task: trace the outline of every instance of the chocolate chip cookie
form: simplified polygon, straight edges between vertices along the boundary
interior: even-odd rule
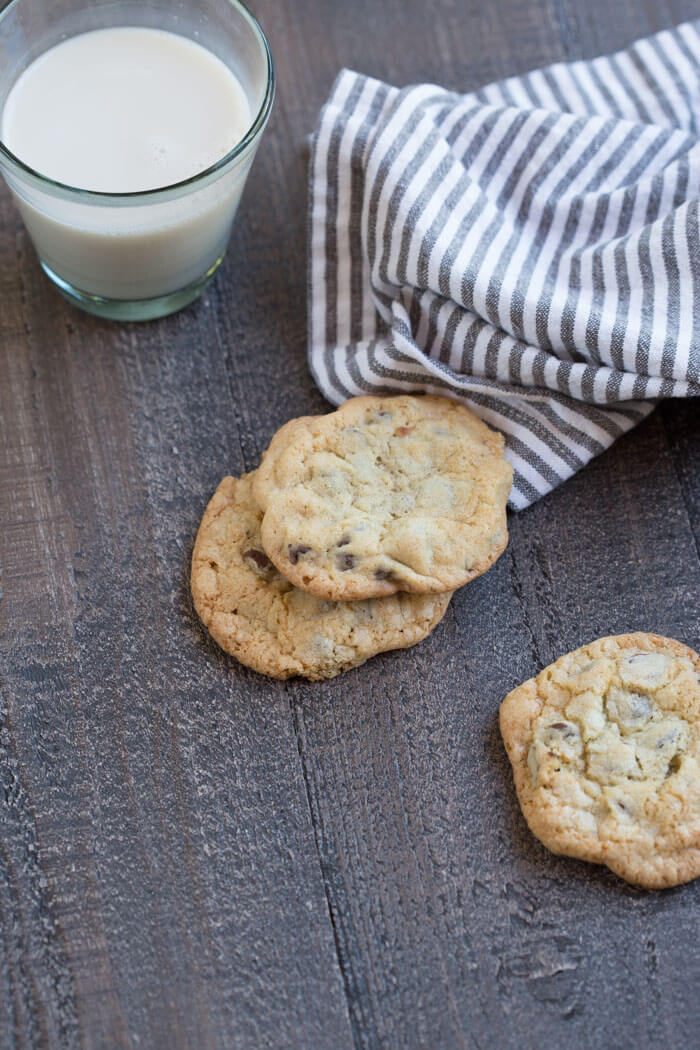
[[[553,852],[603,864],[629,882],[648,888],[665,888],[692,880],[700,874],[700,657],[681,643],[649,633],[602,638],[561,658],[505,697],[500,712],[500,727],[512,767],[520,804],[531,831]]]
[[[503,456],[504,439],[458,402],[437,396],[356,397],[328,416],[307,417],[273,440],[254,481],[255,497],[264,510],[261,532],[263,547],[274,564],[292,583],[321,599],[357,600],[403,592],[423,593],[453,590],[487,570],[507,544],[506,507],[513,471]]]
[[[443,617],[452,594],[422,595],[399,594],[387,598],[349,603],[322,601],[296,588],[279,574],[265,553],[259,536],[262,512],[253,498],[251,474],[238,479],[227,477],[220,484],[207,507],[197,536],[192,561],[191,588],[196,611],[214,639],[223,649],[254,670],[281,680],[297,675],[312,679],[325,679],[365,662],[368,658],[383,651],[411,646],[426,637]]]

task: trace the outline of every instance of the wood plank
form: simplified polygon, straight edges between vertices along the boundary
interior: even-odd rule
[[[0,1043],[7,1047],[226,1047],[351,1045],[351,1035],[285,688],[242,670],[206,641],[191,608],[186,577],[194,531],[223,462],[239,472],[254,440],[215,318],[226,309],[224,284],[207,306],[156,326],[120,328],[76,314],[49,290],[4,197],[2,252],[2,281],[0,513],[2,691],[0,901],[3,934],[0,958]]]
[[[700,462],[700,428],[698,424],[698,408],[694,400],[683,403],[670,403],[662,405],[660,413],[689,521],[695,538],[696,548],[700,557],[700,472],[697,467]]]

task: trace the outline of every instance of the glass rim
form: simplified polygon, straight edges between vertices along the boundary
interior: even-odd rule
[[[241,0],[228,0],[232,7],[236,8],[249,24],[261,45],[266,64],[266,83],[264,96],[257,114],[243,137],[225,155],[205,169],[177,182],[146,190],[122,192],[89,190],[58,181],[43,174],[24,162],[8,148],[0,136],[0,160],[8,162],[11,169],[16,168],[23,177],[29,176],[31,180],[52,191],[58,191],[61,196],[77,197],[84,201],[97,203],[118,202],[137,204],[141,201],[151,202],[161,196],[174,194],[178,196],[227,168],[231,162],[244,155],[263,130],[269,116],[275,93],[275,70],[268,40],[259,22]],[[0,21],[8,8],[22,0],[10,0],[4,6],[0,0]]]

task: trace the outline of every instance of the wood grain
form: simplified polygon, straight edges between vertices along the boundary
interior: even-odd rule
[[[169,320],[144,326],[115,326],[78,314],[49,289],[4,188],[0,200],[0,1048],[160,1048],[529,1047],[636,1048],[696,1044],[699,1019],[698,883],[659,895],[635,891],[607,872],[548,854],[528,833],[518,809],[496,723],[497,704],[511,687],[557,656],[599,634],[642,628],[669,633],[694,646],[700,645],[700,429],[694,404],[670,403],[560,490],[511,522],[511,545],[492,571],[459,593],[439,630],[416,650],[380,657],[326,685],[270,682],[225,659],[200,630],[187,593],[188,560],[201,511],[222,474],[252,469],[271,434],[290,416],[326,410],[305,365],[305,229],[307,138],[338,69],[346,65],[400,84],[426,79],[462,90],[557,59],[594,55],[700,12],[697,0],[590,2],[535,0],[323,3],[319,0],[261,0],[253,6],[270,36],[279,76],[278,98],[222,271],[204,301]]]

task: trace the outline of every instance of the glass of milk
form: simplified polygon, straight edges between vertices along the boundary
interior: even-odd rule
[[[118,320],[147,320],[174,312],[199,297],[223,259],[240,197],[273,102],[274,72],[268,43],[258,23],[238,0],[12,0],[0,13],[0,165],[47,275],[69,300],[92,313]]]

